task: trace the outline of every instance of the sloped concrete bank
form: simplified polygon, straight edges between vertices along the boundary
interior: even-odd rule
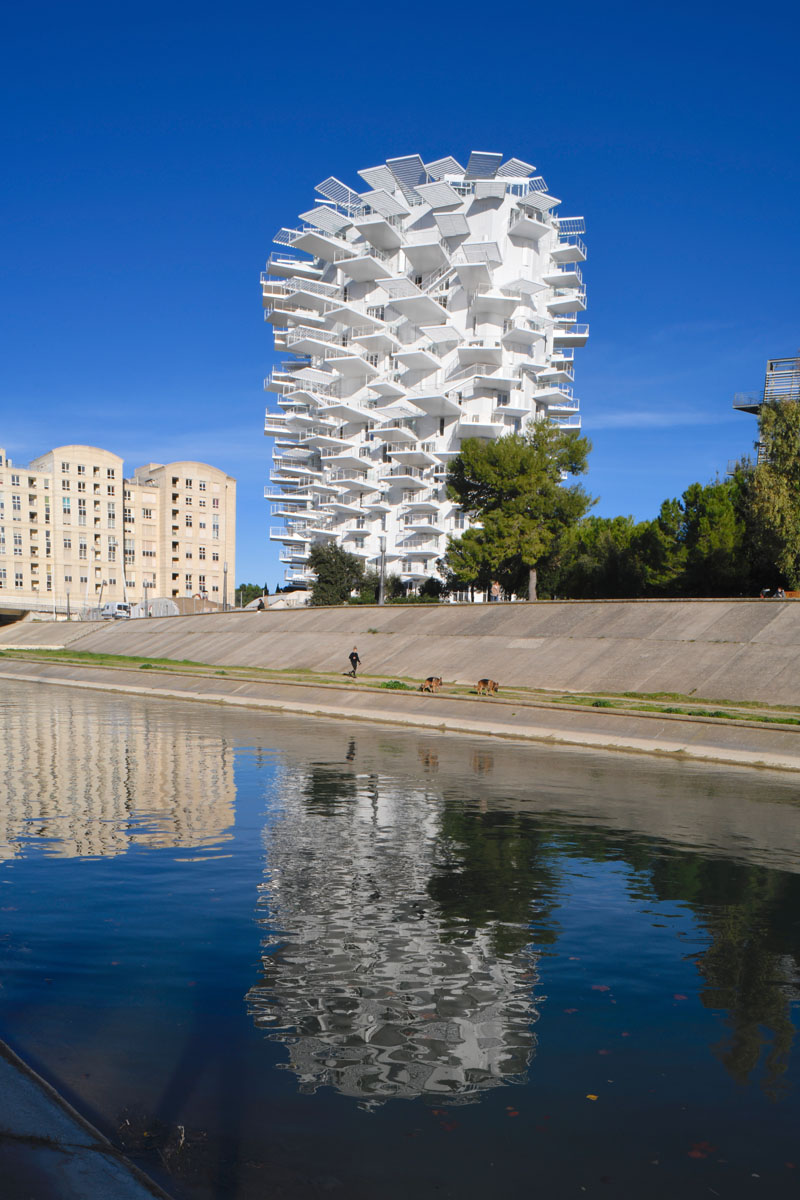
[[[800,737],[796,726],[763,726],[751,721],[721,719],[555,705],[537,702],[396,692],[334,684],[288,683],[202,675],[181,674],[179,670],[151,671],[145,676],[137,669],[0,659],[0,686],[11,688],[16,680],[180,700],[192,700],[278,713],[302,714],[310,717],[421,728],[432,732],[469,735],[601,750],[625,751],[722,764],[800,771]]]
[[[356,643],[367,673],[422,678],[434,673],[451,682],[472,683],[486,675],[506,685],[585,692],[673,692],[716,700],[747,700],[800,705],[800,601],[720,600],[658,601],[557,601],[528,604],[348,607],[258,613],[249,611],[121,622],[30,624],[0,628],[0,646],[66,646],[91,652],[191,660],[221,666],[255,666],[338,673],[347,669],[347,654]]]

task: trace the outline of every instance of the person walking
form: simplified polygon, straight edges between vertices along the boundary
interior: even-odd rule
[[[357,667],[360,665],[361,661],[356,647],[354,646],[352,651],[349,656],[349,660],[351,665],[351,671],[350,673],[353,678],[357,678]]]

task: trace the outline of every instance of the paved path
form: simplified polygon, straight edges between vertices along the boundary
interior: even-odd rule
[[[662,755],[734,765],[759,766],[795,771],[800,770],[800,726],[761,725],[753,721],[698,717],[563,705],[548,706],[546,702],[398,692],[356,685],[287,683],[222,676],[181,674],[179,668],[162,671],[25,661],[0,658],[0,681],[20,680],[186,700],[194,700],[372,724],[387,723],[438,731]]]
[[[169,1200],[166,1194],[131,1164],[4,1044],[0,1043],[0,1194],[3,1200],[163,1200]]]

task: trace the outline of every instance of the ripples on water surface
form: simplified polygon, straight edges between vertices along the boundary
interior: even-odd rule
[[[56,687],[9,684],[0,700],[0,1033],[175,1195],[198,1198],[478,1196],[498,1194],[736,1197],[794,1195],[800,1170],[797,1027],[800,942],[798,789],[791,776],[682,767],[670,763],[229,712],[213,707],[78,694]]]

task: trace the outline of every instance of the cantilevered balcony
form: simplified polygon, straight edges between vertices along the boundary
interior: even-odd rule
[[[389,301],[395,310],[416,325],[424,325],[445,324],[447,317],[446,310],[403,275],[381,282],[380,287],[389,295]]]
[[[457,433],[462,440],[475,437],[489,439],[496,439],[508,431],[503,423],[491,420],[476,414],[463,414],[458,424]]]
[[[543,281],[550,287],[557,289],[576,288],[581,289],[583,285],[583,277],[579,266],[571,263],[556,264],[542,276]]]
[[[543,218],[543,214],[533,211],[529,212],[522,209],[517,209],[512,211],[509,222],[508,232],[511,237],[532,241],[537,241],[552,228]]]
[[[418,409],[430,416],[439,417],[456,416],[462,411],[457,401],[437,390],[413,389],[406,393],[408,400]]]
[[[420,348],[403,350],[395,354],[396,362],[408,370],[430,372],[439,369],[441,363],[439,358],[428,350]]]
[[[419,439],[418,434],[410,422],[399,420],[377,427],[373,431],[373,437],[388,444],[404,443],[410,445],[416,443]]]
[[[574,370],[571,364],[566,364],[557,366],[551,365],[537,372],[537,376],[539,384],[553,384],[572,383],[574,380]]]
[[[388,255],[384,256],[379,250],[371,253],[363,253],[349,259],[346,264],[346,271],[349,279],[355,282],[369,282],[392,277],[394,273],[386,260],[392,257]]]
[[[314,226],[309,225],[296,229],[282,229],[273,240],[280,245],[285,245],[331,262],[351,256],[356,253],[356,248],[344,239]]]
[[[301,277],[311,279],[320,279],[324,269],[314,260],[305,260],[278,252],[273,252],[267,261],[267,275],[280,278]]]
[[[456,353],[458,363],[462,366],[468,366],[478,364],[501,366],[503,355],[503,348],[499,340],[492,338],[480,338],[478,339],[471,339],[458,346]]]
[[[515,349],[527,347],[546,338],[547,327],[544,323],[520,315],[505,320],[501,341],[504,347]]]
[[[434,466],[437,462],[436,457],[427,451],[420,449],[405,449],[390,451],[391,462],[405,466],[412,466],[422,468]]]
[[[565,263],[582,262],[586,260],[587,254],[585,245],[579,235],[560,237],[555,247],[550,251],[552,259],[556,262]]]
[[[553,347],[580,347],[585,346],[589,336],[589,324],[576,324],[568,328],[555,327],[553,333]]]
[[[562,292],[555,290],[551,299],[546,301],[546,307],[552,314],[584,311],[586,307],[586,291],[577,289]]]
[[[411,270],[425,275],[447,264],[449,260],[447,250],[441,239],[438,229],[408,235],[410,240],[403,246],[403,252],[408,261]]]
[[[400,224],[399,219],[388,217],[376,213],[363,216],[354,222],[354,226],[370,244],[383,251],[397,250],[404,242],[399,228]]]

